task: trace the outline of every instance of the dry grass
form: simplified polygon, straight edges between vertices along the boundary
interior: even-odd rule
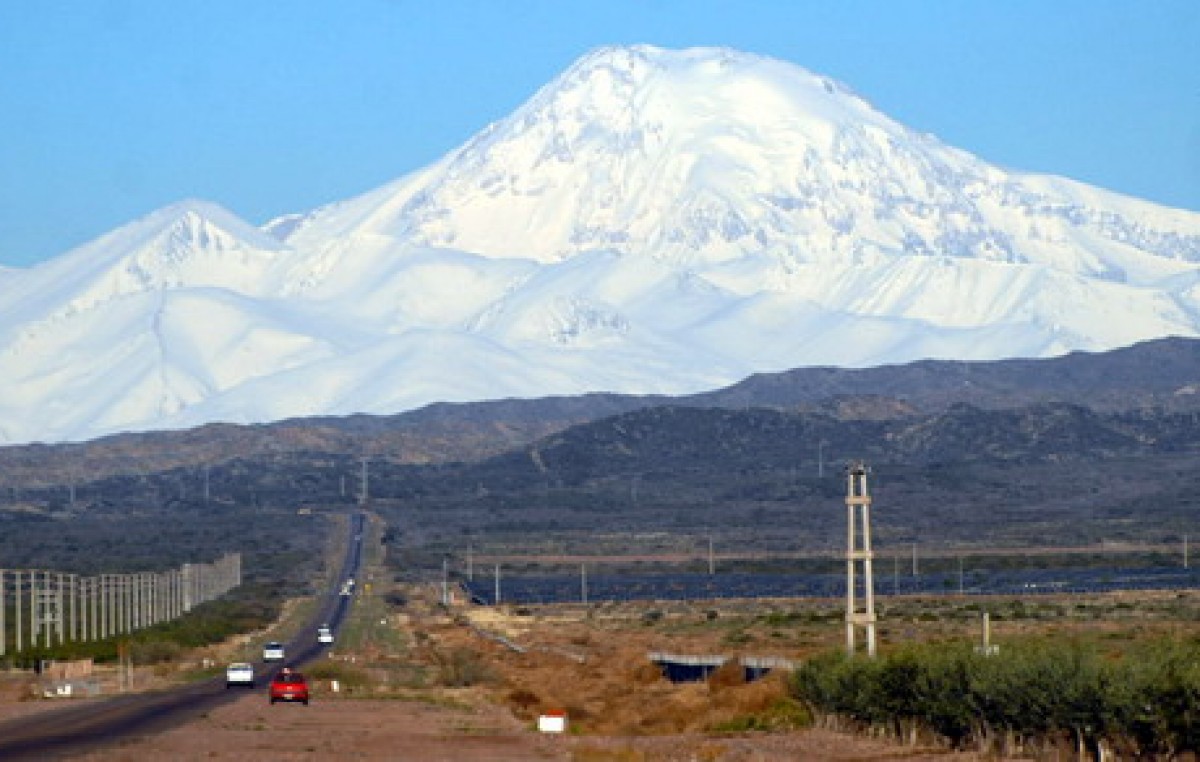
[[[687,653],[722,653],[722,627],[704,626],[687,635],[669,631],[679,623],[677,614],[654,619],[651,625],[632,611],[619,616],[595,617],[592,612],[556,610],[546,617],[500,610],[478,609],[465,612],[467,619],[425,618],[421,626],[438,654],[472,652],[489,668],[494,698],[520,719],[533,725],[538,715],[551,710],[566,711],[572,733],[590,735],[642,736],[706,732],[726,726],[752,729],[756,726],[743,718],[767,712],[787,701],[787,683],[782,673],[754,683],[746,683],[741,667],[733,663],[714,672],[705,683],[671,684],[646,656],[651,650],[675,650]],[[479,630],[504,635],[528,650],[517,652],[478,634]],[[712,622],[702,611],[695,621]],[[406,590],[410,601],[420,593]]]
[[[779,672],[746,684],[741,669],[731,664],[716,671],[707,682],[674,685],[646,658],[649,651],[735,656],[775,656],[801,660],[813,654],[843,647],[841,601],[763,601],[639,603],[506,608],[460,608],[453,618],[433,610],[415,620],[442,653],[474,653],[488,669],[493,698],[531,725],[542,711],[566,710],[572,732],[585,735],[648,736],[678,733],[734,732],[794,728],[807,722],[805,711],[790,699],[785,675]],[[993,636],[998,639],[1050,628],[1058,630],[1123,633],[1130,638],[1177,627],[1184,620],[1193,621],[1200,603],[1200,594],[1145,596],[1137,611],[1123,608],[1128,597],[1117,595],[1020,603],[1001,599],[893,599],[882,602],[881,648],[907,643],[978,639],[980,610],[993,610]],[[479,631],[503,635],[526,650],[519,653],[480,635]],[[419,590],[404,591],[410,602],[422,598]],[[1013,615],[1023,610],[1027,619]]]
[[[459,607],[449,612],[437,604],[439,590],[405,587],[405,612],[388,614],[388,627],[397,628],[396,637],[371,641],[389,647],[359,654],[371,682],[366,695],[443,702],[459,707],[499,704],[531,731],[539,715],[552,710],[566,712],[571,759],[599,762],[633,760],[867,759],[873,756],[849,751],[856,744],[872,748],[886,744],[813,730],[806,710],[789,696],[788,673],[777,671],[760,680],[746,683],[742,669],[730,663],[699,683],[671,684],[647,657],[653,651],[698,655],[773,656],[797,660],[843,646],[842,601],[734,601],[683,603],[644,603],[491,608]],[[995,638],[1051,629],[1113,633],[1132,638],[1193,623],[1200,608],[1200,594],[1145,596],[1133,609],[1120,596],[1036,602],[970,599],[891,599],[882,603],[881,649],[912,641],[976,640],[981,609],[991,610]],[[944,759],[945,751],[907,746],[887,753],[909,759]],[[405,685],[383,674],[402,666],[406,670]]]

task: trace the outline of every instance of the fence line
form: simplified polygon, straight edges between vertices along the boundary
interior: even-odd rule
[[[97,641],[139,630],[181,617],[199,604],[216,599],[242,583],[241,554],[231,552],[211,563],[189,564],[167,571],[124,574],[101,574],[89,577],[40,569],[0,569],[0,657],[40,647],[46,648],[71,642]]]

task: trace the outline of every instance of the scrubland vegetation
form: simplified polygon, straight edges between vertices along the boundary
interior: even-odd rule
[[[851,658],[837,651],[806,661],[793,678],[794,695],[812,709],[818,721],[853,730],[884,730],[899,740],[930,734],[954,747],[1002,753],[1045,752],[1061,746],[1075,746],[1079,752],[1099,755],[1101,746],[1125,759],[1154,755],[1166,757],[1200,748],[1200,644],[1194,639],[1155,639],[1116,653],[1095,640],[1027,638],[1005,644],[998,652],[987,656],[967,644],[917,644],[890,651],[875,659]]]

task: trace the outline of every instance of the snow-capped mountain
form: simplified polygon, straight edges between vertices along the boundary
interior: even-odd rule
[[[36,268],[0,272],[0,442],[83,439],[114,431],[187,426],[215,420],[254,422],[311,414],[393,413],[427,403],[596,391],[690,393],[734,382],[753,372],[820,364],[861,367],[928,357],[982,359],[1107,349],[1167,335],[1200,335],[1200,213],[1166,208],[1055,177],[1005,171],[890,120],[844,86],[785,62],[723,49],[672,51],[642,47],[599,49],[580,60],[521,107],[436,163],[354,199],[253,227],[213,204],[187,202],[163,209]]]

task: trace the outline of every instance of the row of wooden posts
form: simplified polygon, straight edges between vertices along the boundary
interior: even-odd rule
[[[87,576],[53,571],[0,569],[0,656],[31,649],[48,648],[70,642],[98,641],[128,633],[178,618],[199,604],[217,598],[241,584],[242,571],[240,553],[230,553],[211,563],[187,564],[169,571]]]

